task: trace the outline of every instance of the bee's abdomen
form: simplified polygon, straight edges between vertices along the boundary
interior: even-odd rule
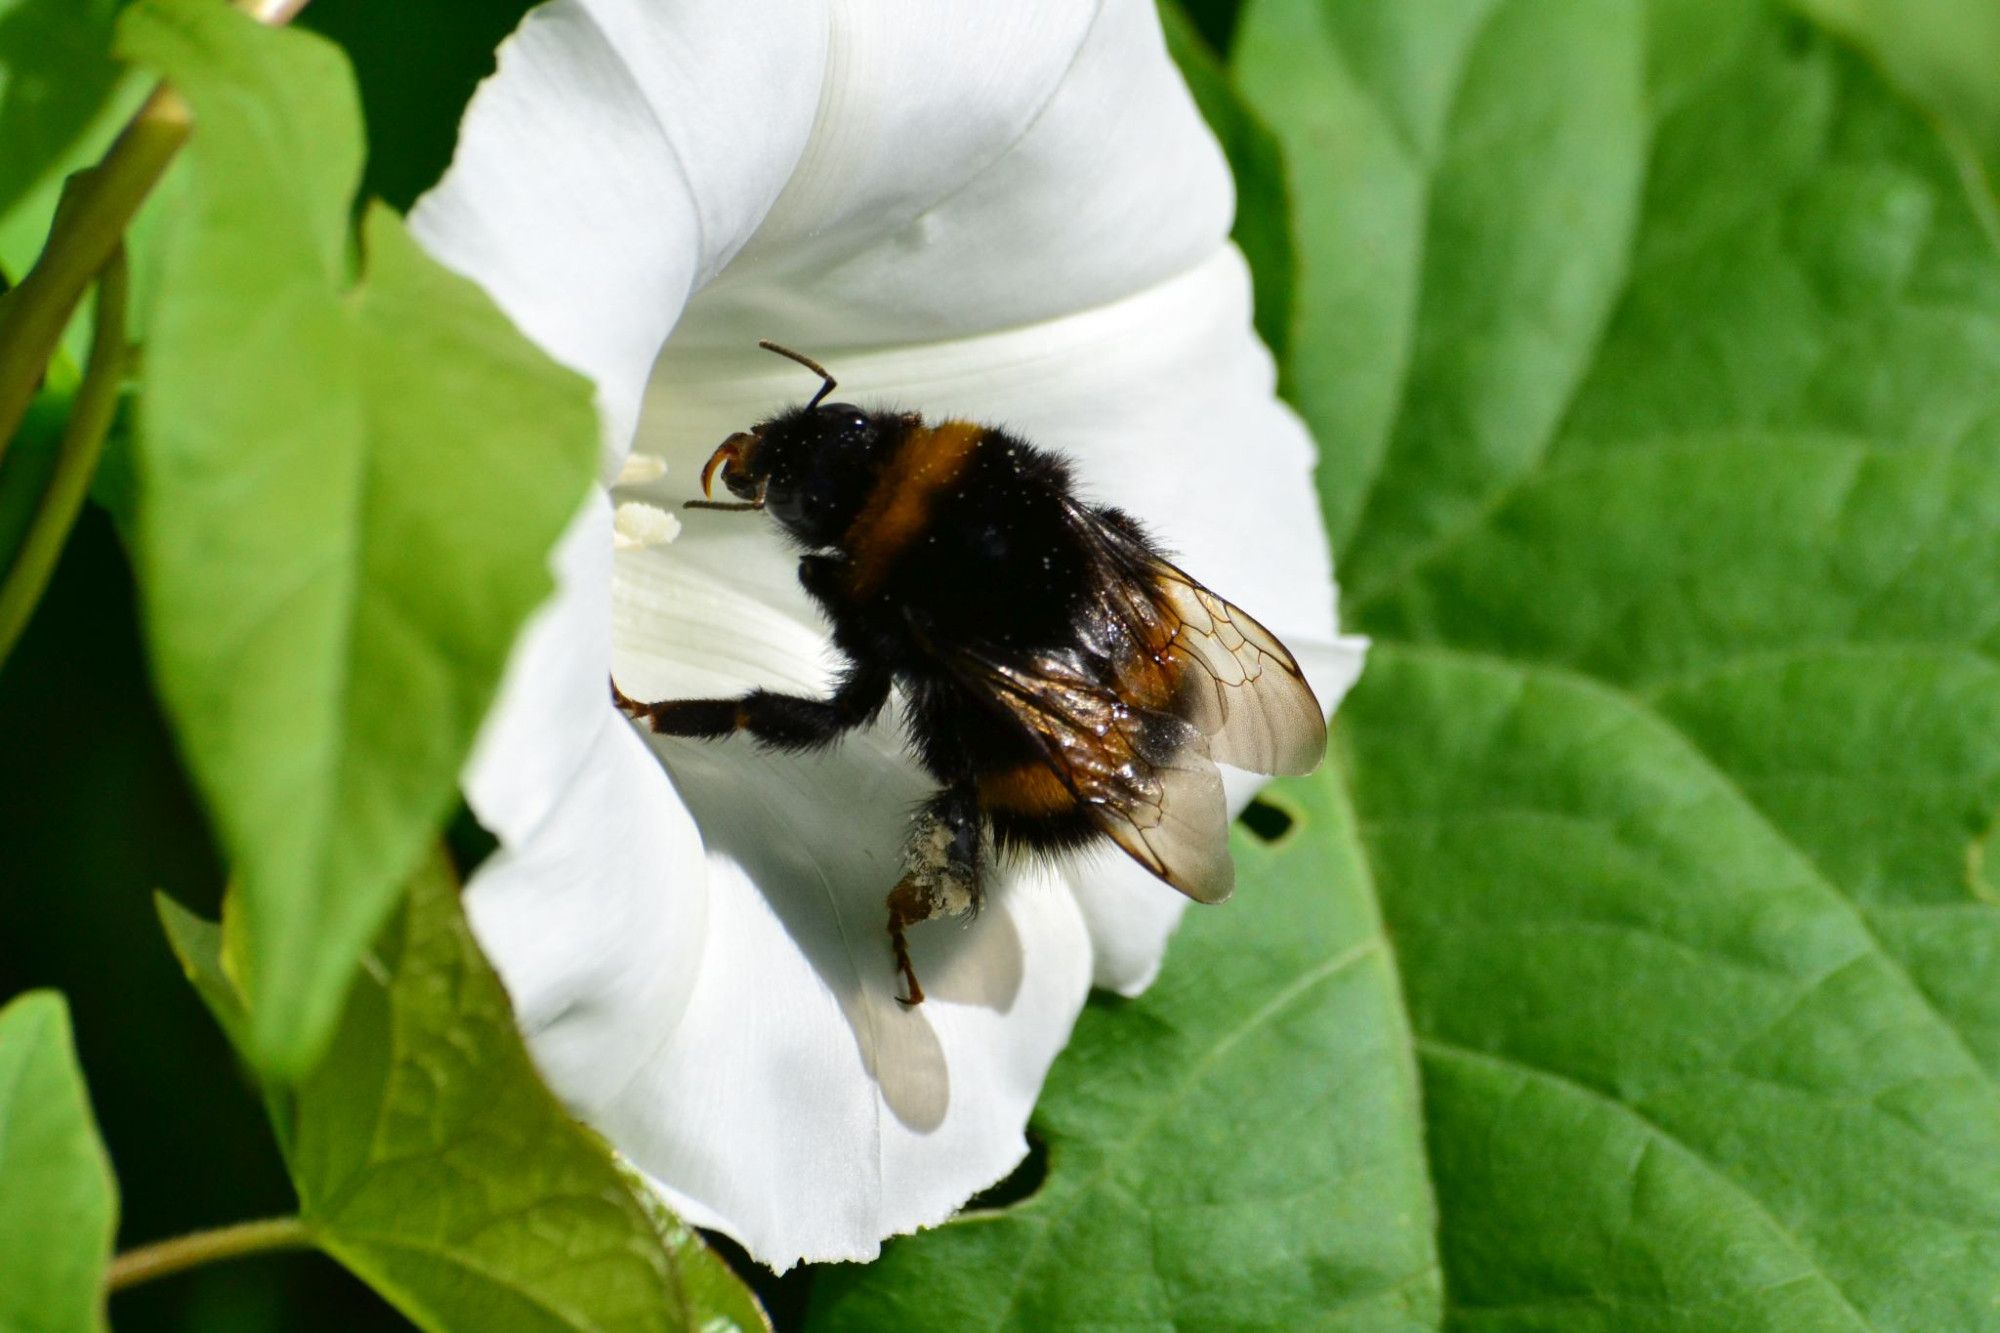
[[[1077,799],[1044,760],[1037,757],[1009,767],[979,774],[976,783],[981,806],[989,811],[1031,818],[1043,818],[1069,815],[1076,810]]]

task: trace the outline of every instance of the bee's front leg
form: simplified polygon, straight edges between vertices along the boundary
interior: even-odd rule
[[[928,801],[915,817],[904,851],[905,874],[888,896],[888,929],[899,973],[906,984],[908,995],[896,997],[905,1007],[923,1003],[924,995],[911,963],[905,931],[908,926],[939,916],[978,912],[983,900],[983,851],[985,840],[985,817],[979,807],[975,789],[968,783],[946,788]]]
[[[831,697],[825,700],[758,689],[736,698],[691,699],[642,702],[625,695],[614,680],[610,686],[613,704],[635,720],[644,722],[656,734],[715,740],[743,731],[770,748],[802,751],[825,747],[846,732],[870,722],[887,702],[891,686],[891,673],[880,668],[852,665],[842,677]]]

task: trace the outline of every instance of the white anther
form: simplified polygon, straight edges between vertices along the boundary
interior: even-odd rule
[[[619,503],[614,512],[614,548],[624,550],[638,549],[672,542],[681,532],[681,523],[677,516],[655,505],[634,501]]]
[[[666,461],[657,455],[634,452],[626,457],[614,485],[621,486],[639,485],[659,479],[667,472]]]

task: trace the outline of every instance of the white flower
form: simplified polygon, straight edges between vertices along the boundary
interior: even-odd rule
[[[468,890],[472,915],[549,1081],[692,1221],[729,1232],[766,1263],[873,1257],[883,1237],[937,1222],[1018,1163],[1028,1112],[1092,982],[1132,994],[1150,981],[1184,900],[1116,853],[1008,874],[976,921],[919,925],[911,939],[930,1002],[901,1010],[883,922],[909,808],[926,790],[890,719],[810,758],[639,735],[609,704],[607,675],[642,699],[826,686],[832,665],[822,624],[795,581],[793,556],[762,517],[677,510],[716,442],[813,388],[810,375],[753,345],[768,336],[816,355],[841,379],[840,396],[998,423],[1072,456],[1091,493],[1141,515],[1192,571],[1288,639],[1330,707],[1359,670],[1359,643],[1335,638],[1333,587],[1302,428],[1273,397],[1270,361],[1250,332],[1246,267],[1225,240],[1232,200],[1226,165],[1165,54],[1151,0],[948,6],[917,0],[746,5],[737,0],[557,0],[529,16],[469,110],[453,169],[412,218],[433,252],[484,285],[532,338],[596,382],[606,433],[605,480],[558,550],[559,593],[527,629],[464,782],[470,804],[502,844]],[[1238,803],[1256,780],[1231,776]]]

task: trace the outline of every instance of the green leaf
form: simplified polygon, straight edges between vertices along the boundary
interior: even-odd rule
[[[247,1016],[239,986],[229,972],[225,959],[222,928],[193,914],[164,893],[154,893],[155,908],[168,941],[187,978],[232,1043],[240,1051],[248,1048],[249,1036]]]
[[[108,1158],[98,1136],[72,1043],[67,1006],[55,992],[33,992],[0,1007],[0,1257],[0,1330],[43,1333],[104,1328],[103,1281],[116,1225],[116,1186]]]
[[[1252,266],[1255,321],[1259,335],[1282,364],[1292,339],[1292,297],[1299,260],[1291,227],[1290,188],[1279,139],[1235,89],[1227,70],[1179,3],[1161,0],[1159,10],[1171,55],[1229,159],[1238,195],[1232,237]]]
[[[1537,4],[1458,1],[1424,6],[1265,4],[1247,5],[1235,48],[1242,87],[1280,131],[1293,162],[1304,264],[1290,386],[1323,444],[1322,492],[1349,591],[1363,594],[1451,524],[1475,514],[1487,491],[1532,463],[1618,290],[1651,136],[1645,117],[1644,7],[1630,2],[1569,7],[1560,16]]]
[[[295,1089],[293,1121],[283,1136],[305,1215],[330,1251],[421,1324],[436,1329],[687,1329],[764,1326],[747,1295],[694,1233],[681,1226],[662,1247],[653,1219],[614,1167],[605,1146],[570,1119],[536,1076],[519,1037],[510,1005],[466,927],[449,870],[435,859],[417,876],[401,919],[391,927],[355,990],[324,1063]],[[699,1306],[696,1299],[719,1292],[732,1299]]]
[[[551,587],[545,556],[585,492],[597,440],[588,384],[538,353],[476,288],[428,260],[385,208],[366,208],[358,238],[348,232],[361,138],[351,77],[339,53],[318,37],[266,28],[207,0],[143,0],[122,23],[121,50],[171,78],[193,104],[198,125],[170,213],[146,239],[157,248],[135,451],[135,557],[159,685],[241,887],[241,982],[255,1063],[280,1078],[300,1075],[323,1048],[357,961],[452,805],[454,781],[520,622]]]
[[[814,1280],[814,1327],[842,1329],[1032,1329],[1088,1327],[1434,1327],[1440,1305],[1434,1210],[1425,1173],[1413,1059],[1390,958],[1338,774],[1329,772],[1270,791],[1295,824],[1274,846],[1238,837],[1241,890],[1228,908],[1190,912],[1153,987],[1137,1001],[1094,1000],[1048,1080],[1031,1132],[1047,1144],[1047,1181],[1030,1200],[891,1244],[873,1267],[823,1269]]]
[[[135,109],[145,85],[110,58],[112,29],[123,0],[0,0],[0,146],[0,275],[18,279],[40,250],[65,177],[95,160],[110,143],[119,124]]]
[[[1377,638],[1369,670],[1337,728],[1362,844],[1399,966],[1422,1073],[1423,1135],[1437,1206],[1446,1326],[1648,1329],[1934,1329],[1990,1326],[2000,1285],[2000,910],[1983,866],[2000,788],[2000,269],[1983,197],[1934,113],[1831,35],[1776,2],[1297,4],[1248,4],[1234,48],[1238,83],[1285,136],[1306,258],[1290,378],[1325,450],[1324,495],[1340,543],[1347,618]]]
[[[511,1006],[465,924],[449,868],[434,858],[419,871],[405,903],[369,955],[324,1061],[303,1082],[270,1088],[266,1099],[314,1240],[423,1327],[442,1330],[759,1330],[768,1327],[753,1298],[715,1254],[616,1161],[604,1143],[569,1117],[536,1075],[516,1028]],[[171,942],[198,990],[231,1031],[240,1009],[225,961],[224,931],[163,899],[158,903]]]

